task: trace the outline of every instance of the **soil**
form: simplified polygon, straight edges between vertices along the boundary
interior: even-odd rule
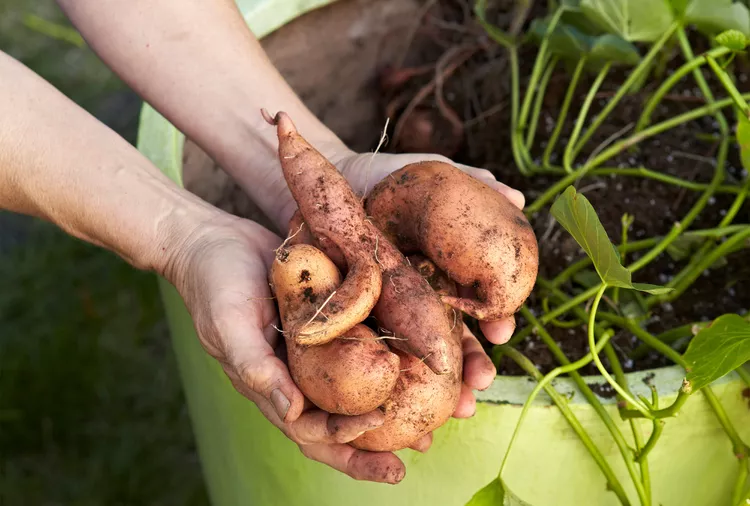
[[[440,152],[464,164],[490,169],[499,180],[524,192],[528,204],[556,180],[547,176],[523,177],[515,167],[510,146],[510,71],[505,50],[488,40],[474,20],[467,0],[436,0],[425,10],[423,2],[396,0],[343,0],[297,19],[262,41],[272,60],[310,109],[355,150],[370,151],[376,146],[387,115],[391,122],[391,139],[382,152]],[[611,238],[619,242],[623,212],[635,216],[629,235],[633,241],[665,234],[697,201],[699,193],[639,177],[587,177],[576,185],[592,203]],[[730,312],[746,312],[750,306],[750,250],[744,250],[729,256],[727,265],[707,271],[675,302],[654,309],[646,325],[652,334],[695,321],[705,321]],[[696,137],[696,133],[717,133],[717,125],[710,116],[640,143],[637,151],[623,153],[607,166],[644,167],[698,182],[710,181],[718,143]],[[188,140],[185,151],[185,187],[232,213],[264,221],[258,211],[226,175]],[[583,255],[575,241],[551,219],[546,209],[530,218],[540,243],[540,275],[550,279]],[[636,121],[649,94],[667,74],[650,79],[641,90],[625,98],[578,159],[584,159],[604,140]],[[553,75],[543,105],[532,156],[541,157],[568,84],[570,70],[560,66]],[[702,97],[691,79],[683,79],[653,116],[656,122],[701,105]],[[641,370],[668,364],[665,358],[654,353],[634,362],[627,356],[639,342],[628,332],[620,331],[612,341],[626,371]],[[569,330],[551,326],[547,328],[571,361],[589,352],[583,326]],[[638,282],[665,283],[686,264],[664,254],[634,276]],[[715,227],[733,201],[733,195],[718,194],[691,225],[695,229]],[[404,117],[408,102],[435,79],[436,68],[444,70],[460,60],[455,72],[442,79],[442,101],[430,92],[412,113]],[[518,346],[544,372],[557,365],[553,356],[533,334]],[[627,75],[627,69],[616,69],[607,78],[589,116],[593,118]],[[514,20],[512,0],[500,0],[490,18],[506,29]],[[520,51],[522,91],[533,67],[536,49],[531,43]],[[731,148],[725,182],[735,183],[744,177],[736,148]],[[569,116],[574,118],[595,75],[586,75],[579,85]],[[663,71],[668,73],[683,61],[674,47]],[[747,83],[748,64],[737,60],[739,84]],[[513,364],[502,361],[500,374],[524,374]],[[543,313],[537,292],[527,302],[536,315]],[[389,68],[418,69],[411,78],[403,82],[403,72],[389,72]],[[691,34],[696,53],[707,46],[702,36]],[[722,88],[705,73],[716,96],[726,96]],[[750,209],[746,202],[734,221],[744,222]],[[564,146],[573,122],[570,118],[558,146]],[[537,2],[528,19],[545,14]],[[562,288],[569,294],[582,288],[569,283]],[[582,372],[597,374],[593,365]],[[527,324],[519,317],[519,329]]]

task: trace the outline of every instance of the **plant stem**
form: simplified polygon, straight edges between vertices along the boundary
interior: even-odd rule
[[[733,103],[731,97],[709,105],[689,111],[652,126],[615,144],[587,163],[582,167],[567,175],[549,188],[530,205],[526,208],[525,213],[529,215],[539,211],[547,202],[551,200],[567,187],[596,167],[630,147],[646,139],[662,132],[711,113]],[[746,94],[745,97],[750,98],[750,94]]]
[[[678,280],[676,278],[666,285],[675,289],[671,292],[660,296],[654,296],[645,301],[649,307],[657,303],[670,302],[674,300],[682,294],[701,274],[718,260],[733,251],[734,246],[750,238],[750,229],[745,229],[736,233],[705,256],[682,277]]]
[[[642,484],[647,501],[643,504],[651,504],[651,482],[648,462],[642,452],[643,444],[643,437],[638,420],[630,419],[629,422],[635,445],[636,455],[641,457],[639,464]],[[616,353],[610,342],[604,348],[605,355],[610,363],[617,382],[630,393],[626,377]]]
[[[651,63],[661,50],[664,45],[679,26],[679,22],[674,22],[666,31],[659,40],[652,45],[648,53],[640,63],[631,73],[625,83],[620,87],[615,95],[608,103],[603,110],[597,117],[577,144],[573,152],[572,158],[574,159],[581,150],[624,96],[632,86],[638,79],[642,73],[646,71]]]
[[[570,82],[554,129],[544,153],[542,165],[548,168],[550,165],[550,157],[556,145],[563,128],[573,98],[579,81],[588,59],[585,56],[579,59]]]
[[[596,294],[589,314],[588,329],[588,339],[590,350],[590,355],[597,367],[599,371],[605,379],[626,401],[630,403],[647,418],[653,418],[649,412],[648,408],[644,407],[619,385],[609,374],[604,367],[595,349],[596,345],[595,338],[595,320],[599,304],[608,286],[605,282],[599,289]]]
[[[655,419],[653,422],[653,427],[652,432],[646,444],[636,458],[637,462],[641,463],[641,462],[645,461],[647,457],[650,452],[655,446],[662,433],[665,424],[663,420]]]
[[[675,400],[670,406],[660,409],[655,409],[650,412],[655,419],[661,419],[676,416],[691,394],[685,389],[685,385],[683,382],[683,387],[681,387]],[[639,418],[641,417],[640,413],[634,410],[623,410],[622,415],[625,419]]]
[[[610,489],[618,498],[623,505],[630,505],[629,500],[621,484],[604,457],[583,427],[568,406],[567,400],[550,385],[545,387],[545,391],[557,406],[565,418],[579,437],[602,471],[606,478]],[[531,361],[522,354],[513,348],[509,348],[504,352],[530,376],[540,383],[544,379],[542,375]]]
[[[531,118],[527,132],[525,146],[527,152],[531,150],[537,130],[538,122],[541,112],[543,102],[548,85],[554,70],[558,61],[557,57],[551,58],[546,70],[542,77],[537,91]]]
[[[708,103],[715,102],[715,98],[699,67],[695,66],[692,70],[694,78]],[[686,33],[684,27],[680,27],[677,33],[681,49],[686,60],[689,61],[696,59]],[[728,136],[730,132],[729,126],[723,113],[719,110],[716,114],[716,118],[719,125],[720,131],[723,136]],[[720,53],[720,49],[728,49],[723,47],[714,49],[715,52]],[[709,51],[708,55],[712,55],[712,51]],[[716,57],[721,56],[717,54]]]
[[[523,421],[531,404],[542,389],[550,383],[553,379],[562,374],[579,369],[587,365],[591,362],[591,356],[588,355],[570,365],[558,367],[551,371],[540,380],[529,395],[524,404],[514,431],[512,435],[498,474],[498,478],[502,478],[502,473],[509,457],[511,448],[518,434]],[[521,353],[511,347],[503,350],[504,354],[509,355],[515,362],[514,355],[517,357]],[[608,333],[595,345],[597,352],[611,337],[612,333]]]
[[[715,172],[712,181],[708,188],[681,221],[675,223],[670,231],[659,243],[646,254],[637,261],[631,264],[628,268],[631,272],[635,272],[649,264],[654,259],[672,243],[682,232],[690,226],[695,219],[705,207],[713,193],[714,189],[723,181],[724,175],[724,170],[728,149],[728,141],[724,140],[721,144]]]
[[[518,58],[518,48],[514,45],[508,48],[511,72],[511,143],[514,160],[518,168],[522,175],[526,176],[530,175],[530,171],[527,167],[523,155],[523,151],[519,145],[517,133],[518,129],[519,119],[520,85],[520,68]]]
[[[610,314],[602,313],[601,317],[619,326],[627,329],[644,342],[683,368],[687,368],[690,365],[685,361],[681,355],[667,345],[661,342],[654,336],[636,324],[625,318]],[[747,455],[748,451],[747,447],[740,437],[709,385],[700,389],[733,444],[734,453],[740,458]]]
[[[641,167],[642,168],[606,168],[594,169],[588,174],[594,176],[602,176],[611,175],[633,177],[644,177],[668,184],[685,188],[690,190],[703,191],[707,189],[709,185],[708,183],[698,183],[686,180],[670,175],[661,173]],[[726,185],[722,185],[715,188],[715,193],[732,193],[736,194],[742,191],[740,187]]]
[[[651,116],[658,105],[669,91],[686,75],[691,72],[695,71],[696,76],[701,72],[697,69],[707,61],[703,56],[696,58],[690,58],[689,55],[693,53],[689,46],[689,44],[686,46],[681,43],[683,53],[688,61],[675,71],[654,93],[645,105],[636,127],[635,132],[639,132],[645,128],[650,122]],[[726,48],[720,47],[708,51],[707,55],[720,56],[730,51]],[[684,37],[684,31],[680,29],[677,33],[679,39],[680,35],[681,30]],[[710,97],[702,90],[707,99]]]
[[[599,72],[586,97],[575,122],[573,131],[564,152],[563,161],[563,167],[566,172],[573,173],[573,162],[575,158],[574,151],[574,147],[583,128],[587,115],[595,96],[604,80],[611,66],[609,62],[602,67]]]
[[[739,470],[735,485],[734,491],[732,497],[732,505],[738,505],[742,499],[743,494],[745,490],[748,474],[747,456],[746,458],[740,459],[739,466]]]
[[[706,55],[705,57],[709,65],[717,77],[737,106],[746,116],[750,110],[750,107],[738,90],[727,74],[718,64],[712,56]]]

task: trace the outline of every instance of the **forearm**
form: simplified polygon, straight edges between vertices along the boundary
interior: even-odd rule
[[[134,148],[16,60],[0,52],[0,182],[0,208],[36,216],[55,223],[70,234],[113,251],[138,267],[163,272],[176,243],[190,236],[192,228],[216,216],[219,211],[176,186]]]
[[[201,147],[250,193],[250,197],[280,226],[284,226],[293,205],[282,178],[277,157],[275,131],[261,119],[260,108],[267,108],[272,114],[283,109],[293,117],[301,133],[324,152],[342,152],[342,144],[303,104],[274,67],[231,0],[155,0],[58,0],[64,10],[91,46],[107,64],[143,98]]]

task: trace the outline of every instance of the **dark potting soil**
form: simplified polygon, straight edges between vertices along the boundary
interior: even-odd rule
[[[511,111],[510,68],[505,50],[491,42],[477,51],[453,73],[442,79],[442,100],[462,122],[463,132],[458,134],[450,121],[440,114],[441,103],[432,92],[402,122],[402,129],[386,150],[393,152],[440,152],[464,164],[490,169],[499,180],[524,192],[528,205],[560,176],[523,176],[516,168],[510,145]],[[619,176],[586,177],[575,185],[590,200],[613,242],[620,243],[623,213],[635,216],[629,234],[630,241],[666,235],[676,221],[681,221],[701,196],[699,192],[661,183],[651,179]],[[392,124],[397,125],[410,100],[434,79],[435,73],[450,67],[460,50],[484,38],[465,2],[440,0],[428,11],[404,58],[404,68],[432,68],[429,72],[411,78],[402,88],[382,90],[382,110],[391,113]],[[750,251],[746,249],[728,256],[727,263],[705,272],[676,301],[653,308],[645,326],[653,335],[694,321],[705,321],[730,312],[746,312],[750,307]],[[718,126],[713,116],[706,116],[647,140],[604,164],[609,167],[643,167],[696,182],[709,183],[714,173],[718,142],[695,134],[718,134]],[[660,76],[651,75],[641,90],[624,98],[577,159],[584,162],[595,148],[620,131],[620,139],[636,123],[650,95],[672,71],[684,62],[678,48],[671,48]],[[540,245],[540,274],[550,280],[584,255],[574,239],[549,216],[548,207],[530,217]],[[560,65],[553,74],[545,96],[532,156],[541,159],[569,82],[571,70]],[[691,75],[681,81],[654,112],[652,123],[668,119],[705,103]],[[654,352],[633,361],[628,355],[640,343],[630,332],[619,331],[611,341],[626,372],[668,365],[668,359]],[[633,276],[636,281],[663,285],[685,266],[688,259],[676,260],[665,253]],[[547,329],[571,361],[589,352],[584,324],[569,330],[548,325]],[[733,194],[715,194],[690,226],[691,230],[716,227],[734,200]],[[545,373],[559,364],[540,339],[532,334],[517,346]],[[609,73],[590,112],[588,123],[605,105],[627,76],[629,69],[614,69]],[[585,96],[595,76],[591,73],[580,81],[557,151],[564,147]],[[538,49],[527,44],[520,52],[522,100]],[[725,182],[736,183],[744,178],[737,148],[732,145],[726,168]],[[498,2],[491,19],[506,30],[513,23],[512,2]],[[539,288],[528,300],[529,308],[537,315],[543,314]],[[503,359],[499,374],[514,375],[524,374],[513,362]],[[703,72],[717,98],[727,95],[709,72]],[[708,46],[700,34],[690,34],[696,55]],[[739,86],[747,82],[748,65],[737,61]],[[738,223],[746,222],[750,206],[746,203],[734,219]],[[571,281],[561,287],[570,295],[585,289]],[[544,8],[536,5],[528,18],[544,15]],[[585,374],[598,374],[593,364],[581,371]],[[728,107],[724,112],[732,125],[733,113]],[[630,253],[627,261],[638,260],[639,253]],[[527,324],[519,315],[518,329]]]

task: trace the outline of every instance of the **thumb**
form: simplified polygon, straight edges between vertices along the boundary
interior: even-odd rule
[[[234,346],[225,363],[225,370],[236,387],[240,385],[244,388],[237,388],[241,393],[257,404],[267,404],[259,407],[269,417],[268,408],[271,408],[281,422],[286,423],[295,421],[301,414],[304,408],[305,397],[291,378],[287,365],[277,356],[264,335],[264,332],[277,332],[272,326],[268,330],[253,329],[248,336],[246,331],[238,335],[233,343],[243,343],[239,346]],[[254,395],[248,396],[249,391]]]

